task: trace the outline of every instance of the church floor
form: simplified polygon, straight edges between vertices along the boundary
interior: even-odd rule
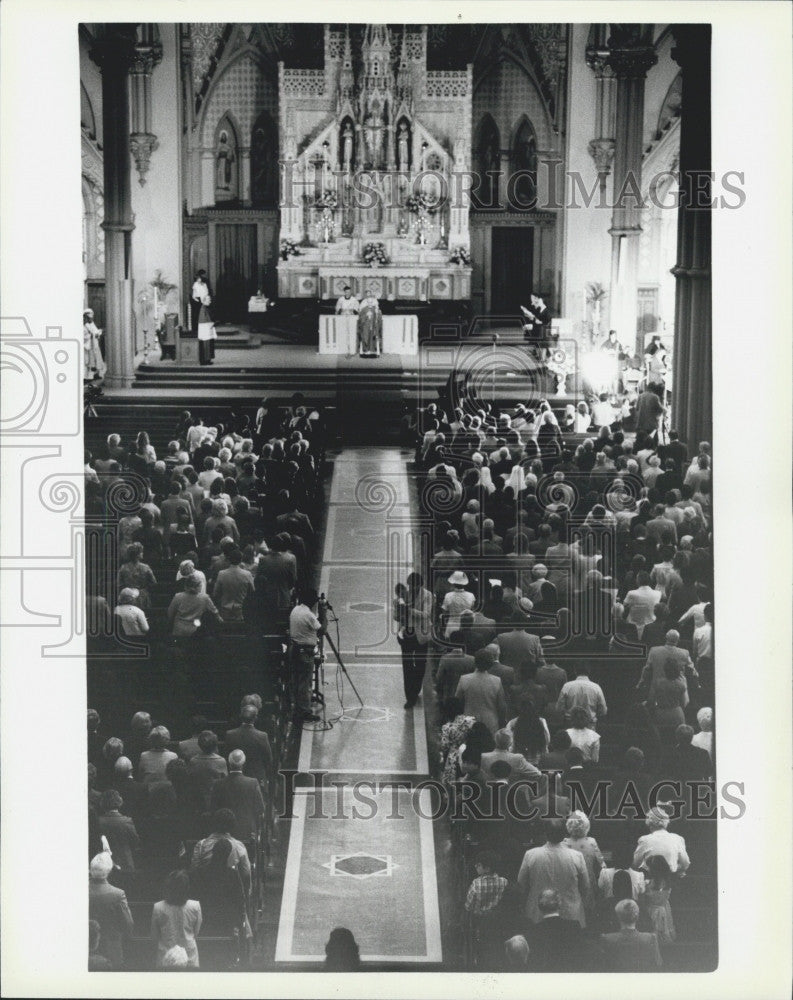
[[[405,711],[400,651],[391,629],[391,601],[394,585],[414,567],[411,546],[411,491],[406,465],[410,455],[396,448],[346,448],[336,457],[326,521],[320,586],[340,618],[338,634],[331,622],[330,635],[350,676],[343,673],[331,648],[325,647],[325,717],[332,727],[308,726],[301,733],[292,764],[298,772],[292,818],[278,822],[278,845],[258,967],[283,970],[317,967],[332,927],[350,927],[359,944],[364,967],[425,970],[448,968],[449,949],[442,945],[441,916],[448,908],[448,839],[442,821],[431,821],[434,791],[415,787],[429,776],[436,749],[429,745],[424,700],[429,698],[428,712],[434,711],[430,684],[414,709]],[[280,909],[276,900],[283,870]]]

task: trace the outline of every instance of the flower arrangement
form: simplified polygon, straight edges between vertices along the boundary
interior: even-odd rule
[[[279,246],[279,251],[283,260],[287,260],[291,256],[300,256],[300,251],[294,240],[287,238],[281,238]]]
[[[439,204],[423,191],[417,193],[413,193],[407,197],[405,204],[409,212],[413,214],[419,214],[423,213],[432,214],[437,210]]]
[[[331,189],[327,189],[315,200],[315,207],[319,209],[334,211],[338,206],[338,198],[336,192]]]
[[[467,248],[463,245],[459,245],[450,250],[449,262],[455,264],[462,266],[470,266],[471,262],[470,254]]]
[[[164,279],[161,270],[156,270],[154,279],[149,282],[149,285],[157,291],[159,296],[164,299],[168,292],[176,289],[176,285],[168,282]]]
[[[383,266],[389,264],[389,258],[387,254],[385,245],[381,242],[370,242],[363,247],[362,256],[362,260],[368,267]]]

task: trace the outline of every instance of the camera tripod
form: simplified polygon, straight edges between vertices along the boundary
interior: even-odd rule
[[[328,631],[328,621],[336,623],[338,632],[339,620],[324,594],[320,595],[318,606],[318,616],[322,629],[318,639],[318,652],[315,656],[313,686],[311,697],[312,702],[316,702],[321,708],[322,728],[330,728],[327,722],[326,709],[326,703],[323,689],[325,681],[324,672],[324,666],[326,657],[325,644],[327,642],[343,674],[347,679],[361,707],[365,707],[363,701],[344,664],[338,649]]]

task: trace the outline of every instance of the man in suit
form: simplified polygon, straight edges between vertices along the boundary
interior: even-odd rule
[[[133,821],[130,817],[121,814],[120,809],[124,804],[120,793],[112,788],[103,792],[101,797],[99,827],[101,833],[107,838],[115,864],[122,872],[134,872],[136,867],[135,858],[140,848],[140,841]]]
[[[447,651],[441,655],[435,680],[435,684],[439,703],[442,704],[447,700],[455,695],[460,678],[465,675],[474,673],[475,667],[474,657],[466,652],[461,646]],[[457,632],[451,639],[459,639],[461,633]]]
[[[298,577],[296,556],[286,550],[286,546],[280,538],[272,539],[269,551],[261,555],[257,568],[255,580],[255,601],[258,618],[264,631],[285,631],[288,625],[292,595]]]
[[[679,440],[679,432],[672,428],[669,432],[669,443],[658,448],[659,457],[665,462],[669,459],[674,460],[676,471],[681,472],[688,456],[688,450],[686,444]]]
[[[527,896],[526,915],[533,924],[537,924],[543,917],[538,903],[544,890],[549,889],[557,891],[559,902],[559,916],[585,926],[585,907],[591,896],[591,887],[583,855],[563,843],[566,833],[565,825],[561,819],[547,819],[545,826],[546,843],[525,853],[516,881]]]
[[[496,640],[499,647],[499,659],[502,663],[515,669],[518,680],[534,675],[537,669],[544,659],[540,638],[531,634],[521,627],[516,627],[498,635]]]
[[[113,787],[118,793],[123,801],[119,809],[122,815],[129,817],[136,823],[145,813],[149,788],[134,779],[131,760],[125,756],[121,756],[115,761]]]
[[[473,716],[484,724],[493,733],[506,722],[507,707],[503,686],[501,680],[488,672],[492,662],[492,655],[483,648],[474,654],[475,672],[461,676],[454,696],[463,700],[465,707],[465,714]]]
[[[636,925],[639,915],[639,907],[633,899],[625,899],[616,904],[615,913],[620,923],[620,928],[618,932],[601,935],[600,939],[604,962],[604,971],[613,972],[654,972],[660,969],[662,962],[657,936],[653,933],[641,933],[636,930]]]
[[[591,728],[597,728],[598,721],[604,718],[607,713],[607,706],[601,686],[589,679],[589,664],[582,661],[576,665],[576,679],[564,684],[557,700],[557,709],[567,717],[576,708],[583,708],[587,713]]]
[[[130,936],[133,930],[133,920],[124,891],[108,884],[108,877],[113,868],[113,861],[110,854],[103,852],[94,857],[90,863],[89,872],[89,919],[94,920],[99,924],[101,934],[99,952],[104,955],[116,970],[122,969],[124,964],[123,949],[123,939]]]
[[[580,969],[584,940],[581,926],[578,921],[562,917],[560,913],[560,900],[558,892],[552,888],[541,891],[538,901],[539,920],[531,930],[530,937],[531,969],[538,972],[574,972]]]
[[[713,769],[710,756],[707,751],[692,744],[694,733],[693,728],[686,724],[680,724],[675,731],[675,746],[668,755],[663,767],[663,773],[664,777],[682,782],[707,780],[713,774]]]
[[[664,677],[664,667],[667,662],[678,662],[683,676],[686,676],[693,666],[689,652],[684,648],[679,647],[680,634],[675,628],[666,632],[664,645],[651,647],[639,681],[636,690],[646,697],[654,681],[658,681]]]
[[[246,760],[245,754],[237,748],[228,755],[229,774],[227,779],[217,782],[214,787],[212,797],[212,811],[227,808],[234,813],[237,825],[237,833],[240,840],[247,841],[254,839],[262,825],[265,806],[259,783],[255,778],[244,776],[243,771]]]
[[[188,739],[180,741],[178,745],[178,752],[180,757],[188,763],[194,757],[201,752],[198,744],[198,740],[201,733],[208,728],[208,720],[202,715],[194,715],[191,720],[191,735]]]
[[[204,730],[198,737],[199,753],[192,757],[188,765],[188,772],[196,801],[200,803],[203,811],[209,811],[213,788],[215,782],[226,778],[228,773],[226,762],[217,752],[218,746],[218,739],[215,733],[210,730]]]
[[[539,777],[540,771],[526,760],[521,753],[511,752],[512,738],[510,732],[506,729],[501,729],[495,735],[495,743],[496,749],[482,754],[481,761],[481,767],[486,774],[491,774],[492,766],[498,761],[505,761],[517,776],[526,777],[534,776]]]
[[[240,726],[226,732],[226,746],[231,750],[241,750],[244,754],[245,760],[242,772],[248,777],[254,778],[261,783],[267,782],[272,774],[273,768],[273,755],[268,735],[254,727],[258,717],[258,708],[252,704],[247,704],[242,707],[240,714]]]

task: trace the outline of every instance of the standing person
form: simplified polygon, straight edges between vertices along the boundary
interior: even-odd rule
[[[205,270],[199,270],[196,274],[195,279],[191,291],[190,305],[191,327],[192,332],[197,336],[198,330],[199,318],[201,307],[204,297],[210,295],[210,290],[206,280],[207,274]]]
[[[289,617],[290,655],[292,670],[293,704],[296,720],[316,721],[316,716],[311,710],[311,688],[318,637],[323,631],[322,626],[315,613],[318,600],[317,592],[309,588],[292,610]]]
[[[407,593],[405,599],[405,624],[402,641],[403,680],[406,700],[404,708],[409,709],[415,706],[421,692],[426,666],[428,646],[432,631],[433,598],[431,592],[423,586],[423,577],[418,573],[413,572],[407,577]]]
[[[100,340],[102,332],[95,324],[93,310],[89,308],[84,311],[83,316],[84,326],[83,330],[84,340],[84,379],[89,380],[104,378],[106,368],[100,346]]]
[[[122,969],[124,964],[123,939],[130,936],[133,930],[133,920],[124,891],[108,883],[108,877],[113,868],[113,861],[109,853],[104,852],[95,856],[90,863],[89,904],[89,919],[95,920],[99,924],[101,936],[99,950],[116,970]]]
[[[199,311],[197,333],[199,344],[199,360],[201,365],[209,365],[214,364],[216,331],[213,320],[208,308],[212,301],[208,292],[202,297]]]
[[[517,878],[518,885],[527,893],[526,915],[533,924],[537,924],[542,916],[539,906],[540,898],[544,890],[551,889],[558,893],[558,913],[562,918],[577,921],[582,927],[586,927],[585,908],[592,892],[583,855],[563,843],[566,831],[561,819],[550,819],[545,822],[546,843],[525,853]]]
[[[605,971],[612,972],[650,972],[657,971],[662,963],[657,936],[653,933],[637,932],[636,925],[639,915],[639,907],[633,899],[623,899],[615,905],[615,914],[620,925],[620,931],[601,935],[601,947],[603,952]]]
[[[491,652],[483,649],[477,651],[474,657],[475,665],[475,673],[460,676],[455,696],[463,702],[465,714],[472,716],[486,726],[492,735],[506,722],[507,706],[503,686],[500,678],[488,672],[493,661]]]
[[[648,439],[654,438],[657,443],[659,439],[659,431],[665,410],[661,397],[665,391],[662,384],[650,383],[639,396],[636,403],[636,434],[644,433]]]
[[[524,339],[541,341],[546,338],[546,333],[552,319],[550,311],[544,302],[541,296],[530,293],[530,307],[520,306],[521,311],[526,321],[524,325]]]
[[[361,307],[360,302],[356,296],[352,294],[352,290],[349,285],[345,285],[343,289],[343,293],[337,300],[334,312],[338,315],[358,315]]]
[[[154,904],[151,922],[151,935],[156,943],[157,949],[155,964],[157,968],[163,968],[165,953],[177,945],[184,948],[187,954],[187,968],[199,968],[199,957],[195,938],[201,929],[202,921],[201,905],[197,900],[189,899],[190,881],[186,871],[171,871],[166,880],[162,899]]]
[[[372,288],[368,288],[364,299],[360,303],[359,319],[357,325],[356,350],[360,357],[379,357],[382,352],[382,315],[378,301]]]

